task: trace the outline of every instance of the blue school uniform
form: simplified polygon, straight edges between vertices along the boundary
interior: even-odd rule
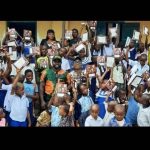
[[[34,95],[36,91],[37,93],[38,91],[38,87],[36,86],[31,82],[32,83],[26,83],[25,81],[24,86],[24,90],[26,94]],[[30,98],[28,98],[29,102],[29,111],[31,119],[32,125],[34,123],[35,119],[33,115],[33,106],[32,99]]]
[[[104,103],[107,96],[107,90],[106,92],[102,90],[99,90],[96,95],[96,102],[99,106],[100,110],[99,115],[103,120],[104,117],[106,112]],[[112,97],[110,97],[109,96],[108,101],[111,101],[112,99]]]
[[[135,100],[133,96],[132,95],[129,99],[128,104],[128,109],[126,114],[126,118],[129,119],[130,123],[133,125],[137,125],[137,116],[139,111],[139,107],[137,102]]]
[[[109,126],[115,127],[119,127],[119,126],[115,117],[113,117],[110,121]],[[123,127],[132,126],[127,118],[124,118],[124,122]]]

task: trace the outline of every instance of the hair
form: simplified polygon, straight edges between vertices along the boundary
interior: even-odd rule
[[[25,86],[20,82],[17,82],[16,87],[15,85],[15,90],[17,90]]]
[[[116,100],[116,98],[118,98],[121,93],[121,91],[127,92],[126,91],[126,89],[125,88],[121,88],[116,90],[114,95]],[[126,92],[126,94],[127,94],[127,93]]]
[[[49,32],[50,33],[53,33],[55,35],[55,33],[53,29],[49,29],[48,31],[47,29],[47,33],[46,40],[50,39],[48,37]],[[54,39],[56,42],[56,39],[54,35]]]
[[[33,73],[33,71],[29,69],[28,68],[25,72],[25,76],[28,74],[26,73],[30,73],[28,72]]]
[[[77,32],[77,35],[79,33],[77,29],[75,27],[74,29],[73,27],[72,32],[75,31]]]
[[[64,110],[67,115],[69,114],[70,105],[66,104],[61,105],[63,106]]]
[[[82,61],[80,57],[76,57],[74,61],[74,62],[78,60],[81,61]]]
[[[97,107],[100,112],[100,108],[98,104],[93,104],[90,109],[90,111],[91,111],[93,107]]]
[[[143,94],[142,96],[142,100],[143,98],[146,102],[146,107],[149,107],[150,105],[150,95],[148,94]]]
[[[125,113],[126,109],[125,111],[125,106],[121,104],[116,104],[114,108],[116,109],[114,110],[119,109],[120,109],[124,111]]]
[[[147,60],[147,55],[145,54],[141,54],[141,58],[142,57]]]

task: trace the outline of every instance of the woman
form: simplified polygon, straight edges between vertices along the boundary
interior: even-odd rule
[[[43,39],[40,44],[41,45],[45,45],[47,47],[48,51],[48,55],[50,56],[54,56],[55,53],[56,55],[58,51],[56,51],[60,48],[60,44],[57,40],[56,42],[55,34],[54,30],[50,29],[47,31],[47,34],[46,39]]]

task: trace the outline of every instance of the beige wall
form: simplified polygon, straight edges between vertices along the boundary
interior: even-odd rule
[[[37,21],[37,39],[38,43],[44,38],[46,37],[46,33],[48,29],[54,29],[56,38],[58,41],[61,40],[62,34],[62,25],[63,21]],[[79,31],[80,33],[81,29],[81,22],[83,21],[65,21],[65,29],[68,30],[72,30],[73,28],[77,28]],[[86,29],[82,30],[82,33],[86,31],[84,30]]]
[[[149,34],[150,32],[150,21],[140,21],[140,29],[141,33],[143,33],[143,30],[144,26],[148,27],[149,29]],[[146,36],[142,34],[142,40],[144,42],[145,42],[145,38]],[[148,37],[148,43],[150,43],[150,34]]]
[[[6,31],[6,21],[0,21],[0,42],[1,42],[5,35]]]

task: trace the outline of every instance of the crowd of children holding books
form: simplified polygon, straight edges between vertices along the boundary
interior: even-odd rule
[[[55,37],[55,32],[51,29],[47,31],[46,38],[42,40],[39,46],[36,45],[32,36],[32,31],[24,30],[24,34],[22,38],[15,29],[9,29],[3,41],[0,50],[0,126],[15,127],[100,127],[119,127],[150,126],[150,88],[149,49],[148,40],[149,32],[145,33],[146,39],[145,45],[141,40],[141,33],[134,31],[133,37],[128,37],[125,46],[120,45],[117,41],[117,27],[109,29],[109,33],[108,36],[93,35],[93,29],[87,23],[82,26],[86,26],[87,32],[81,36],[77,29],[72,29],[72,31],[67,31],[63,41],[57,41]]]

